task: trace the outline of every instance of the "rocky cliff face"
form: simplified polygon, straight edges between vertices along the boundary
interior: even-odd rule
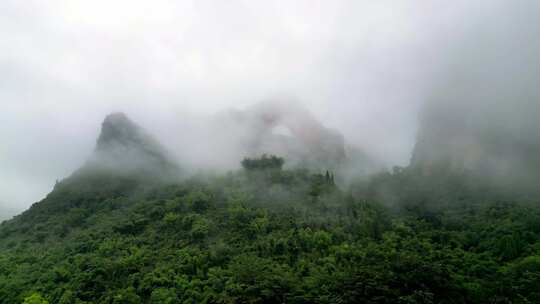
[[[412,157],[412,167],[422,168],[428,175],[432,168],[443,164],[453,170],[471,171],[485,177],[503,181],[517,181],[512,184],[518,184],[540,179],[537,171],[540,166],[540,92],[537,82],[540,77],[540,62],[537,57],[540,52],[540,28],[530,26],[537,18],[534,11],[521,6],[512,6],[511,13],[489,20],[472,28],[452,54],[447,66],[435,75],[421,121],[417,144]],[[528,43],[515,43],[517,40]]]
[[[168,154],[166,150],[162,145],[143,129],[132,121],[124,113],[114,113],[107,116],[103,122],[101,132],[98,139],[94,153],[82,169],[85,170],[105,170],[113,173],[126,174],[135,174],[163,178],[175,175],[179,171],[178,167]]]
[[[357,149],[349,149],[344,137],[339,131],[328,128],[320,121],[315,118],[308,110],[297,104],[284,102],[262,102],[242,111],[232,110],[221,113],[215,119],[215,128],[226,129],[229,135],[223,138],[227,141],[223,146],[232,147],[244,156],[255,157],[264,153],[278,155],[284,157],[288,165],[298,165],[311,168],[336,170],[349,165],[352,158],[356,161],[359,154],[363,158],[357,167],[366,167],[371,164],[371,160]]]
[[[540,122],[537,117],[540,112],[540,105],[517,100],[512,102],[493,103],[489,101],[471,103],[435,104],[425,109],[418,137],[417,143],[412,155],[411,166],[419,169],[426,175],[430,175],[436,170],[443,168],[453,171],[470,172],[487,179],[509,185],[516,186],[534,187],[540,179],[540,131]]]

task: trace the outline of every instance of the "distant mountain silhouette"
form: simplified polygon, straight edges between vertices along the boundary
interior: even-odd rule
[[[114,113],[107,116],[102,125],[101,133],[98,138],[95,150],[93,154],[82,169],[83,172],[90,170],[98,170],[123,175],[130,174],[154,178],[168,178],[177,175],[179,171],[178,165],[173,161],[164,147],[152,136],[139,126],[133,122],[124,113]]]

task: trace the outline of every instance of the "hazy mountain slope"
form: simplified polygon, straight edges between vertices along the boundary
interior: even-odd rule
[[[431,167],[442,164],[456,171],[469,171],[482,176],[501,187],[518,188],[529,191],[534,190],[540,182],[540,119],[540,92],[537,87],[540,77],[540,62],[537,57],[540,51],[540,43],[530,37],[540,37],[540,28],[528,24],[537,20],[535,11],[519,5],[510,5],[508,14],[480,24],[465,37],[462,44],[452,51],[452,57],[447,67],[434,80],[433,86],[426,99],[426,104],[423,110],[417,142],[412,158],[413,167],[421,168],[428,175]],[[519,40],[527,41],[526,45],[514,42]]]
[[[308,109],[292,101],[268,101],[256,104],[244,110],[231,110],[219,112],[209,126],[217,134],[222,135],[217,138],[212,137],[225,159],[227,155],[236,155],[235,166],[244,156],[254,157],[265,153],[277,155],[285,158],[287,167],[292,168],[302,167],[320,171],[329,170],[335,171],[337,179],[343,185],[350,181],[351,177],[364,176],[379,170],[383,167],[380,159],[368,154],[363,149],[348,142],[339,130],[332,129],[325,125],[325,121],[317,119]],[[213,154],[209,163],[217,162]]]
[[[537,131],[540,127],[540,123],[537,118],[540,113],[540,104],[536,104],[516,101],[513,105],[492,107],[486,106],[490,103],[462,104],[437,104],[426,108],[420,129],[417,143],[413,152],[411,167],[419,169],[428,176],[439,168],[444,167],[451,171],[472,174],[499,188],[504,191],[530,192],[536,195],[540,193],[537,186],[540,182],[540,136]]]
[[[126,115],[122,113],[114,113],[106,117],[102,125],[101,132],[98,139],[94,153],[82,169],[85,170],[97,170],[108,171],[115,174],[137,175],[156,178],[172,178],[178,175],[178,167],[168,154],[165,148],[143,129],[128,119]]]
[[[271,156],[246,160],[243,164],[244,169],[226,175],[177,181],[152,175],[163,170],[166,157],[155,143],[122,117],[113,117],[113,126],[104,123],[105,133],[114,135],[100,136],[95,157],[70,177],[60,182],[46,198],[21,215],[0,225],[0,303],[19,304],[25,299],[45,299],[52,303],[403,303],[532,303],[539,302],[540,265],[540,205],[478,200],[471,189],[464,190],[451,177],[418,187],[421,180],[414,170],[402,170],[376,177],[372,180],[394,188],[398,197],[393,208],[385,208],[377,196],[370,196],[370,187],[345,192],[335,185],[333,172],[316,173],[306,169],[284,170],[283,159]],[[455,203],[434,211],[425,207],[425,189]],[[118,148],[142,156],[135,161],[118,159]],[[120,167],[108,160],[115,158],[122,163]],[[110,151],[108,142],[114,142]]]
[[[147,187],[178,179],[180,175],[180,168],[170,158],[164,148],[150,135],[140,127],[131,121],[122,112],[109,115],[105,119],[94,152],[88,161],[70,176],[58,182],[51,193],[43,200],[32,205],[30,209],[24,212],[11,221],[18,232],[25,233],[29,230],[38,232],[45,226],[53,225],[63,236],[69,229],[69,225],[62,225],[63,222],[82,221],[96,210],[103,207],[108,208],[112,206],[109,202],[119,196],[128,196]]]

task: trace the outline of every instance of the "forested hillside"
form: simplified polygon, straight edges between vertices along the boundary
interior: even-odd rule
[[[178,167],[167,160],[165,151],[140,128],[121,115],[115,115],[105,120],[96,152],[89,162],[71,176],[59,182],[48,196],[17,217],[0,225],[0,303],[379,303],[540,303],[540,207],[532,194],[502,191],[471,172],[450,170],[444,166],[432,166],[428,176],[421,167],[399,168],[357,181],[349,187],[336,185],[335,172],[310,170],[306,168],[284,169],[285,159],[274,156],[244,159],[241,169],[221,175],[200,175],[182,179],[175,178]]]
[[[320,1],[306,0],[284,1],[169,1],[48,1],[0,0],[0,304],[540,304],[540,0],[369,1],[365,0]]]
[[[0,228],[0,303],[22,303],[27,296],[53,303],[534,303],[540,300],[540,207],[504,200],[474,201],[457,187],[443,193],[456,203],[432,210],[427,201],[401,206],[399,198],[391,209],[378,201],[356,198],[334,186],[331,173],[315,174],[302,170],[287,171],[280,168],[282,160],[267,157],[244,162],[245,169],[225,176],[210,178],[193,178],[180,183],[154,184],[135,178],[87,174],[73,177],[59,184],[47,198]],[[401,171],[384,177],[388,183],[400,183]],[[446,185],[458,186],[449,181],[444,181]]]

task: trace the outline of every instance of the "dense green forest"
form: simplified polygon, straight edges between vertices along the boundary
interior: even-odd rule
[[[426,176],[411,168],[398,168],[355,183],[348,188],[336,186],[333,172],[311,172],[305,169],[283,170],[283,159],[265,156],[259,159],[246,159],[241,170],[220,176],[198,176],[174,183],[157,181],[147,176],[122,176],[97,170],[82,169],[59,183],[47,197],[22,214],[0,226],[0,303],[540,303],[540,207],[530,198],[515,202],[466,176],[447,173],[443,170]]]

